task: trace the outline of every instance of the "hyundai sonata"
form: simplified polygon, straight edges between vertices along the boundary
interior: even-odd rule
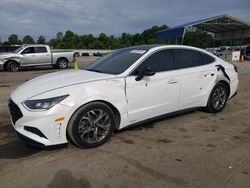
[[[147,45],[127,48],[114,51],[90,64],[83,70],[72,70],[53,73],[30,80],[19,87],[12,93],[9,102],[9,106],[12,124],[19,138],[25,142],[37,145],[47,146],[66,143],[69,137],[78,147],[89,148],[99,146],[108,140],[114,130],[120,129],[175,112],[181,112],[196,108],[205,108],[208,112],[215,113],[220,112],[224,107],[229,99],[237,93],[238,83],[237,67],[201,49],[186,46],[170,45]]]

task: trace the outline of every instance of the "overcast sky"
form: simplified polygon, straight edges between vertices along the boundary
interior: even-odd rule
[[[104,32],[110,35],[112,34],[119,35],[123,32],[135,33],[140,32],[154,25],[158,25],[165,24],[171,27],[187,22],[201,19],[223,14],[228,14],[250,23],[250,0],[162,0],[76,0],[0,0],[0,38],[5,41],[9,35],[13,33],[17,34],[21,37],[27,34],[29,34],[36,39],[39,35],[43,35],[48,39],[55,37],[56,33],[60,31],[64,32],[69,29],[78,34],[86,34],[91,33],[97,36],[100,32]]]

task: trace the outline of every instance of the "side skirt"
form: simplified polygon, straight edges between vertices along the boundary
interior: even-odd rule
[[[177,116],[181,114],[185,114],[185,113],[193,111],[199,109],[204,108],[202,107],[193,107],[195,108],[191,108],[177,111],[169,113],[154,117],[144,120],[131,124],[120,129],[120,128],[117,130],[122,130],[130,128],[136,126],[147,123],[154,121],[156,121],[163,120],[164,118]]]

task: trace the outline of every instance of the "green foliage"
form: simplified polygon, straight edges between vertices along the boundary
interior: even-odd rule
[[[141,33],[132,34],[123,32],[120,36],[116,37],[113,35],[108,36],[104,33],[100,33],[98,36],[94,36],[91,34],[82,35],[78,35],[68,29],[65,33],[58,32],[55,37],[47,42],[51,47],[58,49],[116,49],[130,46],[148,44],[154,44],[158,43],[165,44],[174,44],[176,43],[176,39],[165,41],[157,41],[155,37],[155,33],[161,30],[167,29],[169,27],[166,25],[155,26],[145,30]],[[203,48],[214,47],[214,41],[212,35],[208,33],[201,30],[198,30],[194,32],[187,32],[184,39],[183,44]],[[12,33],[9,37],[7,42],[2,42],[2,44],[34,44],[33,38],[29,35],[25,36],[22,41],[18,40],[18,36]],[[233,40],[233,45],[240,45],[241,43],[246,44],[250,44],[250,38],[247,38],[242,41],[238,39]],[[230,40],[225,40],[224,43],[215,41],[215,46],[220,45],[226,45],[230,46],[231,42]],[[46,39],[42,36],[40,36],[37,41],[37,43],[42,44],[46,44]],[[177,41],[180,45],[181,41],[181,37]]]
[[[37,44],[46,44],[46,40],[44,36],[39,36],[38,41],[37,39]]]
[[[193,32],[187,32],[185,35],[183,44],[186,45],[193,46],[201,48],[204,48],[213,47],[213,39],[212,35],[207,33],[208,32],[200,31],[197,31]]]
[[[29,35],[27,35],[23,38],[23,42],[22,40],[23,44],[34,44],[35,43],[33,38]]]
[[[15,34],[11,34],[8,38],[8,42],[11,44],[18,44],[18,36]]]
[[[56,40],[61,41],[63,40],[63,36],[64,37],[62,32],[58,32],[56,35]]]
[[[122,33],[121,37],[108,36],[104,33],[100,33],[98,37],[94,37],[92,34],[84,35],[78,35],[69,30],[65,32],[64,36],[63,33],[59,31],[56,35],[56,38],[49,41],[49,45],[50,45],[55,48],[62,49],[85,49],[83,48],[90,49],[116,49],[124,47],[132,46],[133,45],[152,44],[157,43],[156,39],[155,38],[155,32],[168,28],[165,24],[161,26],[154,26],[149,29],[146,30],[141,33],[132,34],[126,33]]]

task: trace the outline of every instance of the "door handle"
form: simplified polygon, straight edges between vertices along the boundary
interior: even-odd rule
[[[31,57],[35,57],[37,55],[31,55]]]
[[[216,74],[213,73],[207,73],[203,76],[205,77],[210,76],[212,77]]]
[[[170,84],[174,84],[178,82],[178,80],[172,79],[171,79],[166,83]]]

